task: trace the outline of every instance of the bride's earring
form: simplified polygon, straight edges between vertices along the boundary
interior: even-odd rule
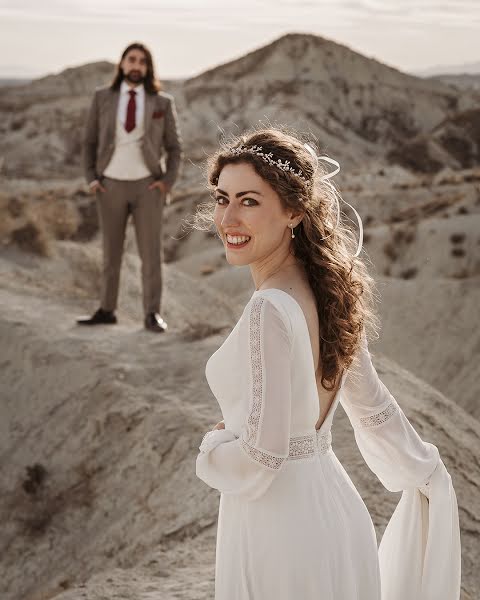
[[[289,228],[291,229],[291,238],[293,239],[295,238],[294,229],[294,228],[293,224],[289,224]]]

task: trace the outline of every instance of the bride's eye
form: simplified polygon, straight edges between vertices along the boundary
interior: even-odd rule
[[[217,204],[221,206],[225,205],[229,202],[228,201],[225,197],[221,196],[216,196],[214,199],[216,203]]]
[[[244,198],[242,202],[245,206],[254,206],[258,205],[258,201],[252,198]]]

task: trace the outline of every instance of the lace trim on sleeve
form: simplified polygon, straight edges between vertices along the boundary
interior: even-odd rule
[[[278,470],[287,459],[283,458],[274,456],[250,446],[247,442],[242,439],[241,441],[241,445],[243,449],[252,459],[261,464],[271,469]]]
[[[260,422],[263,396],[263,376],[261,346],[261,312],[264,298],[260,297],[253,301],[250,317],[250,347],[252,371],[252,396],[253,400],[252,404],[252,408],[247,421],[248,429],[246,443],[251,445],[255,445],[258,430]]]
[[[378,426],[384,423],[390,419],[398,410],[398,406],[396,402],[392,400],[385,409],[377,413],[363,417],[359,419],[360,423],[363,428],[368,428]]]
[[[251,459],[271,469],[278,470],[288,458],[276,456],[256,448],[258,432],[261,420],[264,389],[263,374],[262,339],[261,340],[262,320],[262,309],[265,299],[261,297],[253,299],[250,315],[249,326],[249,337],[252,383],[252,403],[249,415],[247,419],[247,424],[246,431],[240,436],[241,440],[241,447]]]

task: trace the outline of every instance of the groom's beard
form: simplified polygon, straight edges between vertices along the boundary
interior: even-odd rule
[[[135,84],[139,84],[144,82],[145,78],[141,73],[142,72],[133,70],[126,74],[125,75],[125,79],[131,83]]]

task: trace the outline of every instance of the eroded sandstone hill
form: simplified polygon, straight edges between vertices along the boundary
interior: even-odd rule
[[[406,141],[398,147],[388,153],[388,158],[393,162],[418,171],[436,173],[446,166],[455,169],[464,169],[474,167],[480,163],[480,109],[474,108],[456,114],[444,120],[427,133],[418,135]]]
[[[382,157],[410,138],[429,131],[441,122],[457,113],[475,106],[479,99],[473,90],[464,92],[436,80],[426,80],[406,74],[321,37],[310,35],[291,34],[236,60],[184,81],[166,82],[166,90],[175,94],[188,158],[202,161],[205,152],[216,145],[221,131],[234,133],[262,122],[283,124],[316,137],[321,148],[352,165],[361,165],[369,160]],[[110,82],[114,66],[103,62],[67,70],[58,75],[46,77],[26,85],[1,89],[0,100],[3,172],[9,176],[33,176],[39,178],[54,178],[80,173],[81,133],[87,109],[95,87]]]
[[[218,408],[204,380],[204,363],[226,336],[252,291],[248,270],[228,267],[214,232],[187,232],[184,219],[208,198],[202,166],[206,153],[215,147],[221,132],[274,121],[317,136],[321,148],[340,159],[344,168],[338,182],[344,196],[364,218],[366,255],[379,286],[382,337],[373,348],[379,373],[424,438],[437,444],[453,478],[459,501],[463,549],[463,600],[473,600],[479,596],[478,549],[480,498],[478,399],[480,346],[478,328],[480,261],[480,174],[477,164],[451,161],[445,133],[456,132],[476,101],[475,91],[461,93],[450,85],[409,76],[316,36],[290,35],[232,62],[185,81],[166,82],[166,89],[176,96],[188,158],[170,206],[166,208],[164,234],[167,281],[164,314],[172,329],[160,340],[143,331],[140,298],[140,265],[130,227],[122,274],[118,327],[82,332],[74,326],[75,315],[95,309],[102,261],[95,205],[80,175],[81,129],[93,89],[109,81],[113,67],[107,63],[87,65],[16,88],[0,90],[2,180],[0,184],[0,322],[2,345],[0,432],[0,595],[7,600],[203,599],[212,598],[215,524],[218,497],[194,477],[194,458],[204,430],[219,420]],[[380,535],[398,497],[384,492],[361,460],[344,414],[338,410],[333,445],[366,501]],[[420,154],[413,163],[389,164],[386,155],[420,138],[441,140],[443,157],[432,173],[421,173]],[[461,139],[472,142],[471,130],[464,126]]]

